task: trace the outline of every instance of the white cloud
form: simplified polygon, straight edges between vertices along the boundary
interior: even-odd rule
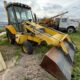
[[[80,11],[80,0],[78,0],[74,1],[71,5],[67,6],[64,10],[65,10],[65,9],[69,11],[69,13],[67,15],[68,17],[73,18],[79,18],[80,20],[80,13],[79,15]]]
[[[19,2],[30,5],[32,8],[33,12],[35,12],[36,13],[38,17],[51,16],[53,16],[63,11],[63,12],[67,10],[72,11],[74,14],[73,15],[77,14],[74,12],[79,12],[80,7],[79,9],[80,5],[78,7],[77,5],[79,4],[79,0],[6,0],[9,2],[15,2],[13,1],[18,2]],[[1,4],[0,7],[1,12],[0,15],[0,19],[1,17],[0,21],[6,21],[6,20],[7,18],[6,17],[5,11],[3,7],[3,1],[5,0],[1,0],[0,3]],[[75,7],[76,4],[77,8],[75,9],[76,8],[72,8]],[[72,5],[74,6],[72,7],[71,8]],[[72,16],[72,15],[70,12],[71,16]],[[6,18],[6,19],[5,19],[3,18]]]

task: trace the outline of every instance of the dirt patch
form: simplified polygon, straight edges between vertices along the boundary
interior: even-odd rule
[[[14,63],[15,61],[14,62],[15,58],[16,51],[18,48],[18,46],[1,46],[0,49],[1,50],[5,61],[7,65],[7,67],[6,71],[5,71],[1,74],[0,75],[0,80],[57,80],[55,79],[45,71],[38,65],[40,65],[40,61],[41,61],[38,54],[35,54],[35,53],[31,55],[25,54],[20,51],[19,54],[20,54],[20,58],[18,59],[16,63]]]
[[[10,61],[12,58],[13,56],[14,58],[15,52],[16,47],[11,45],[12,46],[0,46],[0,51],[1,51],[5,61]]]

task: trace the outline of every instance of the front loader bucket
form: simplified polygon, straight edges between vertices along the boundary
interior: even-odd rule
[[[42,69],[43,68],[48,72],[55,77],[57,78],[55,79],[62,80],[71,80],[72,66],[73,66],[68,59],[68,58],[65,54],[64,56],[64,52],[59,48],[55,47],[51,49],[45,54],[45,55],[40,65],[41,65]],[[69,50],[70,53],[69,54],[73,62],[74,54],[74,49],[70,48],[70,52]],[[68,47],[67,43],[65,43],[67,47]]]

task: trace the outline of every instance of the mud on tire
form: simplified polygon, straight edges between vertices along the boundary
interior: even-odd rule
[[[27,41],[25,41],[22,46],[22,51],[27,54],[32,54],[33,52],[33,47],[31,42]]]

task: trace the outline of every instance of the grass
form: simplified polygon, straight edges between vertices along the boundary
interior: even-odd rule
[[[0,41],[0,46],[2,46],[6,45],[11,46],[11,44],[6,40],[2,41]]]
[[[0,32],[3,32],[5,30],[3,26],[0,26]]]
[[[80,30],[76,33],[74,33],[70,35],[72,39],[75,43],[77,47],[77,50],[75,54],[74,62],[73,73],[72,80],[80,80]]]
[[[2,46],[6,45],[11,46],[11,44],[6,40],[0,40],[0,46]]]
[[[6,34],[2,35],[0,37],[0,46],[6,45],[11,46],[11,45],[7,39],[7,38]]]
[[[49,47],[47,46],[38,46],[38,47],[35,52],[37,55],[38,53],[39,58],[41,59],[44,55],[50,48],[50,45]]]
[[[7,38],[6,34],[4,34],[0,36],[0,38]]]

